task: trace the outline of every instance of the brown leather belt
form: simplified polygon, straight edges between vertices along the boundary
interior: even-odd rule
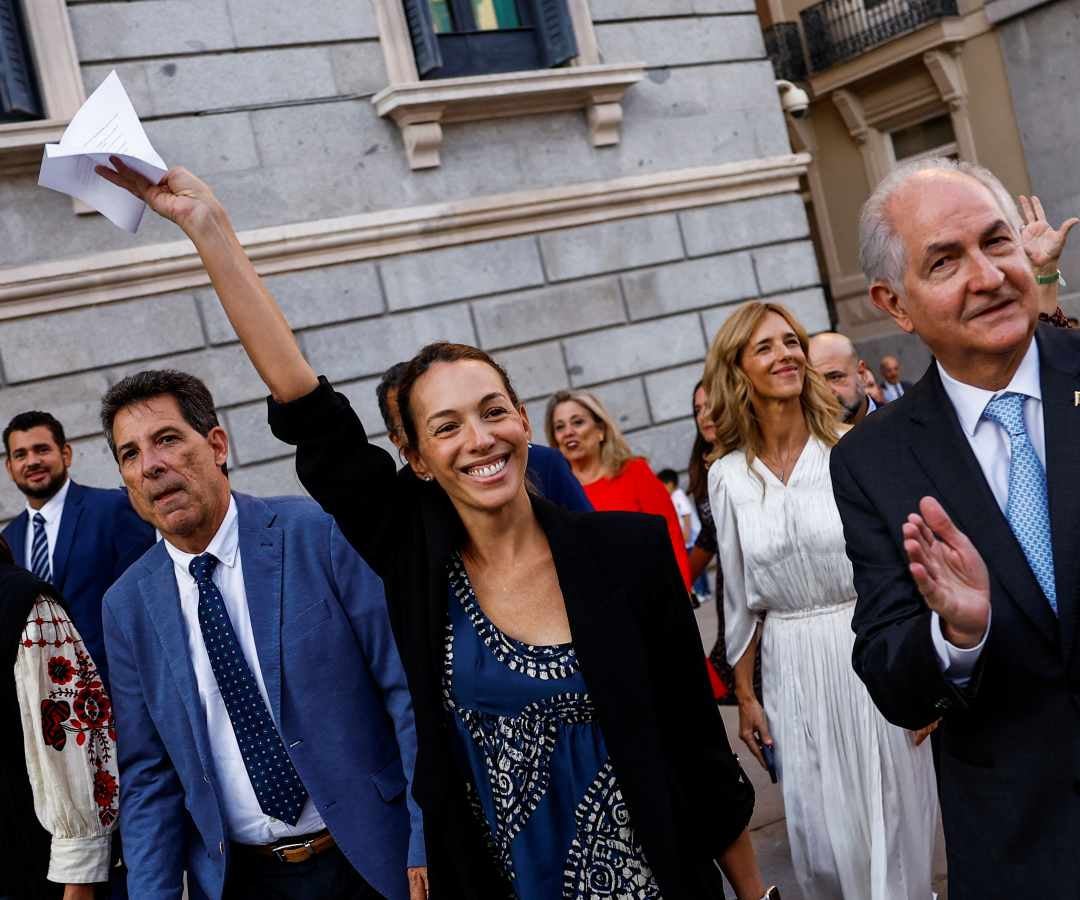
[[[335,846],[335,840],[326,829],[316,834],[271,845],[239,845],[245,850],[249,850],[261,856],[272,857],[283,863],[298,863],[305,862]]]

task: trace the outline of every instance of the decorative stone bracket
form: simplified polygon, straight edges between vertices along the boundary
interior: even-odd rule
[[[415,170],[439,166],[443,123],[458,122],[580,109],[585,109],[592,145],[598,147],[618,144],[622,114],[621,101],[627,89],[644,77],[644,62],[581,66],[391,84],[372,99],[380,116],[390,117],[401,130],[410,167]]]

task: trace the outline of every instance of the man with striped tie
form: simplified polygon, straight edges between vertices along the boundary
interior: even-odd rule
[[[108,667],[102,629],[102,598],[109,587],[154,543],[154,530],[134,513],[125,490],[93,488],[79,485],[68,476],[74,451],[66,439],[62,424],[51,413],[35,410],[17,414],[3,431],[7,472],[26,499],[26,508],[3,531],[17,563],[54,586],[63,597],[74,622],[108,685]]]

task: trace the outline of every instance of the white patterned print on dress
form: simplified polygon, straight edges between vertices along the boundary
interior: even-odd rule
[[[458,713],[472,738],[484,756],[495,809],[496,823],[493,836],[500,861],[509,873],[512,869],[510,847],[513,840],[521,831],[547,792],[551,775],[550,762],[555,746],[560,724],[576,724],[593,721],[593,706],[586,695],[563,693],[531,703],[513,717],[495,715],[459,708]]]
[[[606,900],[613,897],[622,900],[660,900],[661,893],[631,826],[629,811],[621,794],[612,765],[609,761],[601,769],[575,811],[577,833],[569,851],[564,876],[563,900]]]

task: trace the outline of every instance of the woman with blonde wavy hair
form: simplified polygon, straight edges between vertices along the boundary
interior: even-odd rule
[[[807,365],[808,333],[787,309],[775,303],[748,302],[720,327],[707,354],[704,382],[716,428],[714,463],[709,470],[709,496],[719,539],[719,561],[723,572],[727,654],[734,669],[742,740],[761,765],[780,774],[795,872],[807,900],[925,900],[930,899],[937,804],[930,748],[904,730],[890,725],[878,712],[851,667],[855,594],[852,571],[829,477],[829,453],[841,436],[840,409],[822,377]],[[753,674],[759,643],[763,662],[764,710],[753,690]]]
[[[559,391],[549,400],[545,414],[545,432],[550,445],[558,448],[570,464],[594,509],[598,511],[634,511],[663,516],[666,522],[674,553],[688,591],[691,587],[689,564],[683,541],[682,529],[668,492],[643,458],[634,455],[614,418],[597,397],[585,391]]]

